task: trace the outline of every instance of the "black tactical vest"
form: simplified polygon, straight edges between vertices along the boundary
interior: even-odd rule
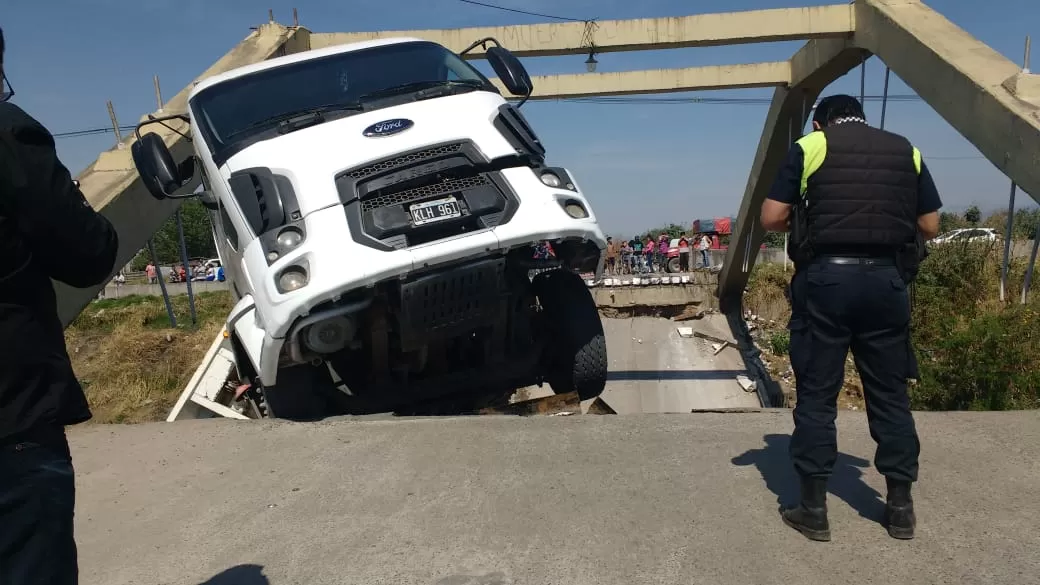
[[[809,177],[806,190],[807,206],[808,236],[815,254],[852,252],[866,250],[883,253],[896,252],[907,243],[914,242],[917,231],[918,174],[914,160],[913,146],[906,138],[856,122],[847,122],[823,129],[827,145],[824,161],[817,171]]]

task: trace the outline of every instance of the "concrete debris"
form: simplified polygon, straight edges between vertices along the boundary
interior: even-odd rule
[[[601,397],[597,397],[589,406],[586,414],[595,415],[615,415],[618,413],[604,401]]]
[[[744,375],[737,375],[736,380],[741,387],[745,392],[752,392],[756,390],[757,386],[756,382],[752,381],[748,376]]]
[[[694,331],[692,327],[677,327],[677,332],[679,336],[685,338],[689,338],[694,336]]]
[[[724,349],[728,347],[732,347],[731,343],[725,342],[721,343],[716,343],[712,344],[713,355],[717,355]]]
[[[700,338],[705,339],[712,342],[729,344],[730,345],[737,346],[738,345],[735,340],[730,339],[726,339],[718,337],[698,331],[694,331],[693,334],[696,337]]]

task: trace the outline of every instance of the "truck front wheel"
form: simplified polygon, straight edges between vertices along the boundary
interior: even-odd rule
[[[533,287],[543,311],[546,342],[545,379],[556,394],[576,392],[583,401],[601,395],[606,383],[608,367],[607,352],[603,327],[594,299],[584,281],[575,273],[564,270],[553,270],[537,275],[533,281]]]
[[[328,394],[328,378],[327,369],[306,364],[279,370],[276,384],[271,386],[262,386],[261,390],[267,417],[298,421],[313,421],[339,414],[337,406]]]

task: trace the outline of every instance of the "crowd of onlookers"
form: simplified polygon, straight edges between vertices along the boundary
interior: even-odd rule
[[[148,284],[156,284],[161,273],[171,283],[185,282],[190,279],[192,281],[217,281],[221,282],[225,281],[224,270],[219,261],[215,259],[205,260],[200,260],[189,261],[187,268],[184,264],[176,264],[171,268],[160,270],[152,263],[148,263],[144,271]]]
[[[651,234],[642,237],[638,236],[626,241],[608,237],[608,246],[606,258],[606,273],[611,274],[643,274],[667,272],[687,272],[695,267],[708,268],[712,266],[710,250],[713,246],[712,238],[706,233],[699,233],[689,236],[681,234],[675,239],[665,232],[655,236]],[[690,257],[697,251],[696,262]]]

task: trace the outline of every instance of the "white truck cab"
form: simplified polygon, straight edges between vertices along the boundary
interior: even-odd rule
[[[299,419],[410,408],[449,396],[482,402],[501,400],[518,387],[549,382],[556,392],[577,391],[583,399],[599,395],[606,381],[606,350],[598,311],[578,272],[602,273],[606,242],[587,197],[567,169],[546,165],[544,147],[523,115],[474,67],[442,45],[418,39],[395,38],[338,46],[275,58],[204,79],[191,90],[186,114],[151,119],[139,125],[131,153],[145,185],[156,198],[198,196],[209,209],[219,255],[237,302],[227,322],[240,379],[252,385],[247,395],[265,415]],[[515,96],[530,97],[531,80],[521,63],[491,38],[469,47],[491,44],[485,54],[505,87]],[[178,163],[157,133],[140,134],[141,127],[174,117],[190,123],[194,156]],[[192,183],[197,169],[203,189],[187,194],[177,192]],[[548,242],[552,254],[537,253]]]

